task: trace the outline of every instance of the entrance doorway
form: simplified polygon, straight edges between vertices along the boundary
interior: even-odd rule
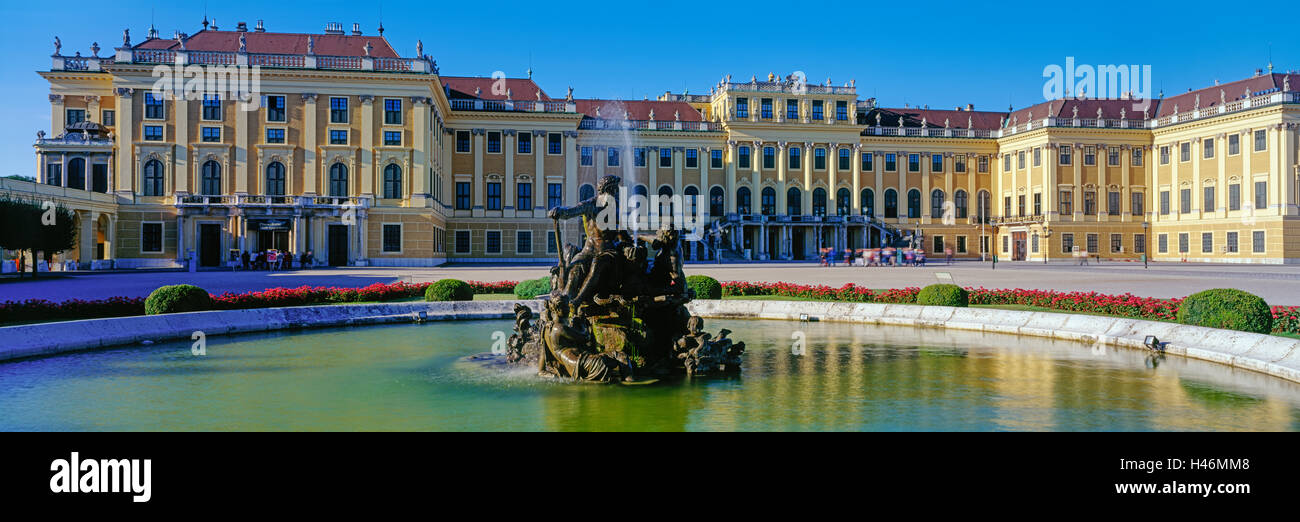
[[[348,261],[348,226],[344,225],[329,225],[328,230],[328,264],[331,266],[346,266]]]
[[[791,235],[791,249],[792,258],[796,260],[803,260],[806,258],[805,253],[805,230],[802,228],[793,228]]]
[[[222,249],[221,240],[221,232],[222,226],[219,224],[199,224],[199,265],[203,267],[215,267],[220,265]]]
[[[289,232],[286,230],[258,230],[258,251],[272,250],[276,250],[280,252],[288,251],[289,243]]]
[[[1014,261],[1022,261],[1026,260],[1026,232],[1012,232],[1012,239],[1013,244],[1012,259]]]
[[[769,259],[778,259],[781,254],[780,249],[780,229],[775,227],[769,227],[767,230],[767,243],[766,248]]]

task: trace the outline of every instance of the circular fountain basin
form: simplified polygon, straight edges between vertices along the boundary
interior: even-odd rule
[[[1214,363],[1129,349],[1001,334],[841,323],[764,320],[708,320],[707,330],[730,329],[747,347],[740,377],[666,381],[652,386],[578,385],[541,378],[528,368],[509,368],[475,359],[512,331],[510,320],[484,320],[342,328],[209,338],[204,356],[192,355],[190,340],[0,363],[0,430],[666,430],[710,431],[721,430],[1300,430],[1300,384]]]

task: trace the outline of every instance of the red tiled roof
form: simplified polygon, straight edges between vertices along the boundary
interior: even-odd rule
[[[1007,113],[986,111],[942,110],[914,108],[877,108],[867,112],[865,124],[871,126],[876,125],[876,115],[880,114],[880,125],[886,127],[897,127],[901,117],[905,127],[920,127],[923,120],[929,128],[943,128],[945,119],[949,121],[949,128],[956,129],[967,129],[969,120],[970,127],[979,130],[995,130],[999,128],[1000,120]]]
[[[634,120],[651,120],[650,113],[653,109],[655,121],[674,121],[675,113],[680,114],[680,121],[689,122],[697,122],[703,119],[699,111],[686,102],[674,101],[649,101],[586,99],[576,99],[577,111],[592,118],[596,118],[596,108],[600,109],[600,119],[613,120],[629,119]]]
[[[365,56],[365,47],[368,42],[372,47],[370,56],[378,58],[395,58],[399,56],[384,37],[363,35],[313,34],[203,30],[188,37],[185,41],[185,49],[191,51],[235,52],[239,51],[239,36],[244,34],[247,53],[272,54],[290,54],[307,55],[309,35],[314,39],[314,54],[324,56]],[[136,49],[161,49],[178,50],[180,46],[176,39],[157,38],[147,40],[135,46]]]
[[[500,80],[492,78],[472,77],[439,76],[445,86],[451,90],[447,93],[449,98],[475,98],[487,100],[503,100],[507,99],[506,93],[494,94],[493,85]],[[548,101],[553,100],[537,84],[530,79],[524,78],[505,78],[505,87],[513,100],[537,100],[537,92],[541,93],[541,100]],[[476,88],[480,93],[475,95]]]
[[[1157,117],[1173,114],[1176,106],[1178,111],[1186,112],[1195,108],[1198,94],[1200,98],[1200,107],[1206,108],[1218,105],[1223,101],[1230,102],[1244,98],[1248,89],[1252,95],[1271,90],[1281,90],[1285,82],[1285,77],[1290,76],[1290,91],[1300,90],[1300,74],[1269,73],[1176,95],[1163,100]]]
[[[1068,98],[1048,101],[1014,111],[1007,115],[1009,125],[1013,121],[1019,124],[1032,120],[1040,120],[1048,117],[1073,118],[1077,107],[1077,118],[1084,119],[1098,118],[1098,109],[1101,109],[1101,117],[1105,119],[1123,119],[1138,120],[1142,119],[1141,100],[1108,98],[1104,99],[1081,99]],[[1151,107],[1148,111],[1148,117],[1154,117],[1159,100],[1151,100]]]

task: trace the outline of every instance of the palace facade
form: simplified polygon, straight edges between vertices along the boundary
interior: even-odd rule
[[[128,34],[109,57],[55,54],[47,72],[52,131],[36,141],[37,183],[2,180],[0,191],[57,199],[82,215],[82,239],[66,257],[85,267],[171,267],[193,259],[202,266],[220,266],[243,250],[313,251],[319,265],[428,266],[454,262],[541,262],[555,257],[554,226],[545,211],[590,197],[601,174],[619,174],[633,193],[698,195],[708,206],[711,240],[687,244],[690,259],[812,259],[821,247],[854,248],[909,241],[936,255],[950,248],[957,257],[1040,262],[1088,253],[1102,258],[1255,263],[1300,263],[1300,137],[1300,74],[1260,72],[1244,79],[1154,100],[1067,98],[1009,111],[884,107],[859,97],[855,83],[807,83],[791,77],[724,78],[704,94],[666,93],[655,100],[610,100],[552,96],[529,78],[447,76],[417,43],[415,55],[404,57],[382,36],[330,24],[319,34],[268,33],[261,24],[222,30],[206,22],[200,32],[132,42]],[[169,96],[154,96],[155,66],[260,67],[259,95],[251,107],[224,93]],[[576,222],[562,229],[566,243],[580,241]]]

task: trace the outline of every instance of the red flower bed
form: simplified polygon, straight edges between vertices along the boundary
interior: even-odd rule
[[[1082,312],[1149,320],[1174,321],[1182,299],[1141,297],[1130,294],[1111,295],[1094,292],[1064,292],[1045,290],[969,288],[971,304],[990,305],[1024,305],[1071,312]],[[226,293],[212,296],[217,309],[243,309],[357,302],[381,302],[422,296],[430,283],[399,283],[376,283],[362,288],[320,287],[277,288],[239,294]],[[723,296],[777,296],[830,301],[915,304],[919,287],[877,290],[856,286],[852,283],[839,287],[785,283],[760,283],[730,281],[722,283]],[[143,315],[145,298],[114,297],[100,300],[71,300],[60,303],[39,299],[0,302],[0,322],[66,320]],[[1274,333],[1300,334],[1300,306],[1273,306]],[[477,294],[511,294],[517,281],[466,281]]]

